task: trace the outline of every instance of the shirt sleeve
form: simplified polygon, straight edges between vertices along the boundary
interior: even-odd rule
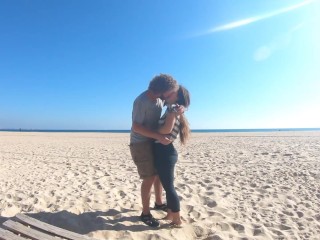
[[[133,105],[132,118],[132,122],[138,123],[139,124],[143,124],[143,122],[145,118],[145,110],[144,105],[140,102],[142,101],[135,101]]]

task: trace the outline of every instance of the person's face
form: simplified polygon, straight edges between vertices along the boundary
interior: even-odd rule
[[[162,95],[162,99],[169,103],[170,104],[176,103],[178,95],[178,91],[174,89],[173,90],[169,90],[167,91],[163,94]]]

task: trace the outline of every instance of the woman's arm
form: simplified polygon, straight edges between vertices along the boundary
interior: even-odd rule
[[[172,131],[175,124],[176,118],[177,117],[175,112],[168,112],[165,119],[165,123],[163,125],[159,127],[158,132],[162,134],[170,134]]]

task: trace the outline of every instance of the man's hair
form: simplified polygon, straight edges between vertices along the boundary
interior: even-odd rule
[[[148,90],[150,90],[156,94],[161,94],[169,90],[178,88],[178,84],[176,80],[171,76],[167,74],[161,74],[156,76],[150,81],[149,85]]]

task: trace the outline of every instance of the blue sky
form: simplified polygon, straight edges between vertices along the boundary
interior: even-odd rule
[[[167,73],[172,75],[191,92],[191,106],[187,113],[192,129],[320,127],[320,70],[320,1],[284,0],[253,0],[159,1],[136,1],[98,0],[94,1],[72,0],[0,0],[0,128],[51,129],[130,129],[132,104],[136,96],[146,89],[152,77],[160,73]]]

